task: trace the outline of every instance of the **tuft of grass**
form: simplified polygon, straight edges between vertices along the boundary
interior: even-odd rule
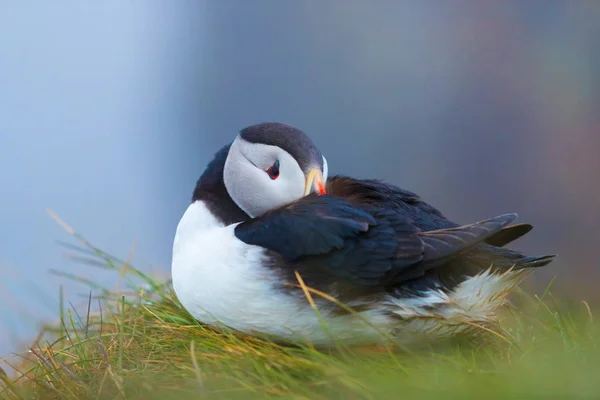
[[[600,398],[600,370],[599,331],[590,305],[585,302],[561,303],[553,297],[550,287],[538,298],[516,290],[512,300],[515,305],[507,308],[500,328],[493,331],[482,331],[481,340],[474,342],[457,340],[410,352],[339,348],[320,351],[307,344],[295,343],[284,344],[245,335],[225,328],[217,329],[199,323],[180,305],[169,283],[158,280],[95,247],[70,230],[83,245],[69,247],[78,253],[77,259],[93,266],[114,270],[126,284],[126,290],[109,290],[78,276],[62,275],[88,285],[91,290],[88,294],[87,313],[82,318],[72,306],[64,310],[61,288],[60,322],[54,326],[49,326],[13,366],[17,376],[9,376],[0,369],[0,399],[7,399],[254,399],[274,398],[289,399],[419,399],[447,397],[460,398]],[[300,282],[310,300],[309,289]]]

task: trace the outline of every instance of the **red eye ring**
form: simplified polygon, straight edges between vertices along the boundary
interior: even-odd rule
[[[279,160],[276,160],[274,164],[266,170],[267,173],[272,180],[274,180],[278,178],[280,173],[280,168],[279,170],[280,165]]]

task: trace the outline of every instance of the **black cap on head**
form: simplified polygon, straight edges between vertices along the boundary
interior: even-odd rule
[[[245,140],[252,143],[258,143],[276,146],[288,152],[298,163],[303,171],[315,166],[316,161],[321,168],[323,167],[323,158],[320,151],[306,134],[300,130],[292,126],[281,123],[261,123],[247,127],[240,132],[240,136]]]

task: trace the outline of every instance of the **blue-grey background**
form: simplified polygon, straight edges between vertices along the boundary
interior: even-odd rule
[[[75,304],[85,303],[88,289],[47,273],[52,268],[80,274],[116,286],[117,276],[67,261],[56,240],[72,240],[44,211],[49,207],[93,243],[109,252],[125,259],[135,243],[134,265],[167,278],[174,229],[189,200],[195,181],[214,152],[246,125],[273,120],[294,124],[312,136],[328,158],[331,172],[382,178],[418,193],[458,222],[471,222],[507,212],[519,212],[522,221],[532,222],[537,228],[517,244],[528,253],[558,253],[561,259],[529,279],[529,290],[537,290],[557,274],[557,291],[572,297],[598,301],[600,225],[600,1],[368,1],[352,0],[288,2],[260,0],[151,2],[110,0],[101,2],[1,2],[0,15],[0,358],[28,343],[42,323],[57,317],[59,284],[64,284],[67,298]]]

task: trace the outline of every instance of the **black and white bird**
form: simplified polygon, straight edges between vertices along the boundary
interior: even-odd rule
[[[415,194],[378,180],[364,180],[343,176],[328,177],[327,161],[308,136],[294,127],[279,123],[263,123],[244,128],[235,139],[217,153],[197,182],[192,201],[178,224],[174,241],[172,263],[172,281],[175,292],[182,305],[199,321],[213,325],[221,324],[249,334],[267,334],[286,339],[308,339],[315,346],[330,346],[334,340],[352,344],[380,344],[386,336],[405,346],[423,340],[433,340],[471,332],[475,326],[492,324],[509,291],[534,268],[549,264],[556,255],[528,256],[503,247],[533,229],[529,224],[512,224],[517,214],[506,214],[468,225],[457,225]],[[311,296],[328,329],[323,327],[304,291],[306,287],[317,290]],[[318,292],[334,297],[343,307]]]

